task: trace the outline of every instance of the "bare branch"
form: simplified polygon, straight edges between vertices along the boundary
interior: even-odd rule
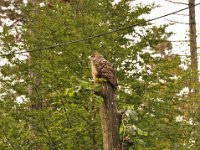
[[[45,123],[44,119],[42,119],[42,121],[44,128],[45,128],[51,143],[52,143],[53,148],[55,144],[55,143],[50,133],[48,128]]]
[[[176,4],[189,5],[188,3],[178,2],[170,0],[165,0],[165,1]]]
[[[16,19],[9,27],[13,28],[18,22],[22,22],[26,20],[20,19]],[[18,26],[22,26],[20,25],[18,24]]]
[[[182,16],[187,16],[188,17],[190,15],[186,14],[177,14],[175,15]]]
[[[180,41],[180,43],[185,42],[189,42],[189,40],[175,40],[173,41],[174,40],[168,42],[170,42],[177,43],[175,42],[179,43]]]
[[[171,20],[167,19],[164,20],[171,22],[172,23],[178,24],[189,25],[189,23],[176,21]]]

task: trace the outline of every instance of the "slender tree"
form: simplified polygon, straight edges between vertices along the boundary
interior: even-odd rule
[[[197,44],[197,38],[196,27],[196,23],[195,6],[194,8],[195,4],[195,0],[189,0],[189,32],[190,46],[191,62],[191,67],[193,76],[191,82],[195,85],[193,91],[197,94],[198,91],[197,86],[198,81],[199,83],[198,72],[198,61]]]

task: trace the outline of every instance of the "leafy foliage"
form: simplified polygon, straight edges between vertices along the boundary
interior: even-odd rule
[[[145,14],[149,14],[155,5],[139,5],[131,7],[131,0],[122,0],[118,3],[113,4],[113,1],[101,0],[94,1],[88,0],[65,1],[49,0],[34,4],[28,2],[27,4],[16,1],[16,8],[20,8],[22,21],[20,26],[16,35],[20,36],[20,42],[13,37],[12,27],[7,26],[3,26],[3,32],[1,32],[2,54],[12,54],[2,57],[6,60],[6,64],[1,67],[1,85],[0,89],[1,93],[0,110],[2,117],[0,121],[1,133],[0,147],[4,149],[33,149],[37,148],[44,149],[102,149],[102,140],[98,110],[99,105],[102,100],[97,96],[95,96],[93,90],[99,88],[91,80],[89,58],[92,52],[97,51],[103,54],[106,58],[112,62],[117,70],[117,75],[119,82],[119,89],[117,95],[119,109],[124,110],[123,120],[123,124],[120,129],[121,135],[125,149],[186,149],[185,140],[189,146],[190,139],[188,131],[188,124],[183,122],[177,122],[176,117],[180,115],[184,115],[181,109],[185,100],[179,94],[184,86],[183,81],[187,76],[187,71],[180,67],[181,61],[178,56],[170,54],[170,50],[162,49],[166,54],[161,51],[156,50],[157,43],[166,42],[171,33],[166,32],[167,25],[163,25],[158,27],[146,22],[141,16]],[[138,23],[142,23],[140,25],[100,37],[87,40],[83,42],[79,42],[58,46],[59,44],[114,30],[119,28]],[[19,55],[12,52],[24,52],[24,49],[31,52]]]

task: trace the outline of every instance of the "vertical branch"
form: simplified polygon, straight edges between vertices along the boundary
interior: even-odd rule
[[[36,72],[32,71],[33,63],[33,54],[32,56],[30,52],[29,54],[28,60],[29,70],[30,68],[29,73],[29,77],[31,81],[28,86],[28,96],[30,97],[30,101],[31,105],[29,109],[30,109],[31,112],[36,110],[40,108],[41,107],[41,103],[36,100],[37,86],[38,86],[40,81],[39,82],[38,74],[37,76]],[[29,129],[31,133],[34,138],[38,138],[36,136],[37,129],[34,126],[33,116],[32,118],[31,116],[30,120]],[[37,7],[39,3],[39,0],[32,0],[29,2],[31,2],[34,8],[34,11],[33,12],[35,15],[39,13],[39,11]],[[41,148],[41,146],[38,142],[35,146],[35,148],[36,150],[40,150]],[[32,30],[28,31],[31,32],[32,32]]]
[[[44,119],[42,119],[42,121],[43,125],[46,130],[47,133],[50,140],[49,140],[53,148],[55,148],[55,143],[52,137],[48,128],[45,123]]]

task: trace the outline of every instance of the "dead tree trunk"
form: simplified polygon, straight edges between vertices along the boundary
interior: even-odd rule
[[[104,101],[102,103],[100,107],[100,114],[102,131],[103,139],[103,144],[104,150],[121,150],[121,147],[119,133],[119,120],[117,112],[117,108],[115,92],[113,88],[107,83],[104,83],[101,90],[100,94]]]

